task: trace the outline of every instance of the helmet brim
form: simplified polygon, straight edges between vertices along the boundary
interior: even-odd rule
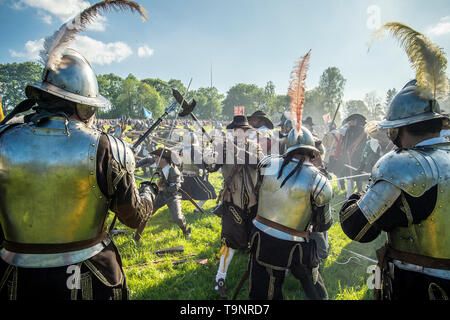
[[[96,97],[86,97],[64,90],[53,85],[47,82],[41,82],[32,85],[28,85],[25,90],[25,93],[28,98],[32,97],[33,90],[40,90],[56,96],[66,100],[71,101],[77,103],[99,108],[102,108],[110,106],[110,101],[104,97],[100,95]]]
[[[377,128],[384,129],[396,128],[404,126],[429,120],[443,118],[448,118],[448,114],[443,114],[430,112],[426,112],[428,113],[425,113],[403,119],[393,120],[384,120],[380,122],[376,125]]]
[[[283,155],[286,155],[295,150],[300,149],[304,149],[318,152],[319,153],[321,152],[316,148],[312,146],[303,144],[297,144],[299,145],[295,145],[288,148]]]

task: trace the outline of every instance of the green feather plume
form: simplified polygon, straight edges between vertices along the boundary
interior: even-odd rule
[[[374,36],[379,37],[386,31],[389,31],[398,41],[405,50],[412,65],[416,72],[417,90],[418,95],[425,99],[436,99],[445,97],[448,90],[447,75],[446,73],[447,61],[444,50],[435,45],[423,34],[399,22],[390,22],[383,25],[375,32]]]

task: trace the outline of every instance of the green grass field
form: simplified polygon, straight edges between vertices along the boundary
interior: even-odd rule
[[[132,299],[170,300],[175,299],[210,300],[220,298],[212,286],[219,263],[218,254],[221,244],[220,239],[221,219],[209,211],[215,206],[215,200],[210,200],[204,205],[205,213],[193,213],[194,207],[189,201],[183,201],[182,208],[188,224],[193,228],[191,241],[185,240],[180,229],[171,220],[166,206],[161,209],[150,219],[139,243],[135,243],[132,238],[134,231],[119,223],[116,224],[116,228],[128,231],[123,235],[117,235],[114,239],[120,251]],[[384,235],[368,245],[353,242],[345,236],[340,227],[337,216],[344,194],[334,185],[335,194],[331,204],[335,221],[329,232],[330,255],[320,268],[330,299],[337,300],[351,300],[372,299],[373,292],[367,288],[366,282],[370,275],[367,272],[367,267],[375,263],[357,257],[348,250],[358,253],[375,260],[375,250],[384,244]],[[228,270],[226,282],[228,297],[232,297],[234,290],[246,269],[248,256],[240,251],[235,256]],[[300,283],[292,275],[285,279],[283,290],[284,298],[292,300],[305,299]],[[153,253],[156,250],[180,245],[185,249],[183,253],[160,257]],[[209,179],[218,192],[223,181],[220,173],[210,174]],[[206,264],[199,264],[194,261],[173,265],[170,259],[181,260],[208,259]],[[238,295],[238,299],[248,299],[248,282]],[[180,256],[191,255],[184,258]]]

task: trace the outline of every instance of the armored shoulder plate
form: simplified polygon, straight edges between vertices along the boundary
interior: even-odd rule
[[[407,227],[396,227],[389,235],[392,247],[397,250],[435,258],[450,259],[450,239],[448,232],[450,225],[450,207],[449,203],[450,195],[450,149],[449,144],[440,144],[429,148],[419,149],[418,153],[424,154],[426,159],[432,161],[433,174],[437,172],[436,176],[437,186],[437,197],[435,206],[432,213],[418,224],[413,224]]]
[[[312,194],[313,200],[316,206],[321,207],[329,203],[333,195],[332,187],[329,181],[328,180],[322,173],[318,172],[314,180],[314,182],[312,188]]]
[[[128,173],[134,173],[135,167],[135,160],[134,155],[130,148],[126,145],[124,141],[111,135],[107,134],[110,144],[113,157],[120,165],[126,169]]]
[[[438,168],[429,153],[416,149],[399,151],[392,151],[380,158],[373,168],[372,175],[373,184],[381,180],[387,181],[413,197],[419,197],[431,188],[437,184],[439,176]]]

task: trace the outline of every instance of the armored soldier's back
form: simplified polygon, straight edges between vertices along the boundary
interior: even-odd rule
[[[0,186],[2,190],[0,194],[0,221],[4,230],[6,243],[32,246],[69,244],[92,240],[102,234],[108,206],[107,200],[100,190],[97,181],[96,174],[97,150],[100,133],[77,121],[69,121],[66,127],[65,118],[52,117],[42,125],[26,123],[5,130],[0,137]],[[80,259],[84,260],[97,253],[99,248],[93,249],[92,244],[79,252],[58,257],[55,264],[72,263]],[[27,256],[23,255],[24,260],[17,254],[11,263],[27,267]],[[2,251],[2,258],[11,258],[11,253]],[[33,263],[45,263],[43,260]]]
[[[312,200],[316,205],[321,206],[329,201],[332,196],[332,191],[331,186],[326,177],[321,174],[319,170],[309,163],[304,163],[300,171],[297,171],[292,177],[288,179],[285,185],[281,188],[281,184],[285,179],[298,164],[298,160],[292,160],[284,167],[282,175],[278,179],[278,174],[283,162],[283,158],[271,158],[269,157],[261,162],[264,168],[261,173],[264,175],[259,194],[259,200],[258,215],[264,218],[295,230],[306,231],[311,222],[313,210],[312,205]]]

